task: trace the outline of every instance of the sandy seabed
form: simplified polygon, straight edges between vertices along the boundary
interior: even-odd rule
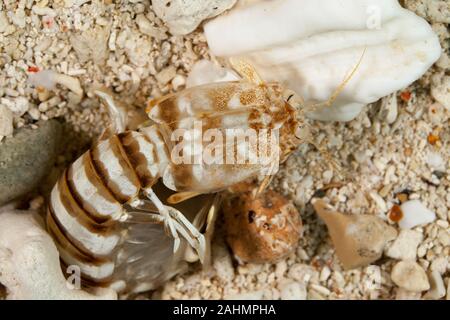
[[[437,219],[428,225],[414,229],[423,238],[416,247],[416,261],[426,272],[437,271],[442,278],[450,298],[449,256],[450,252],[450,149],[449,108],[436,101],[449,96],[449,26],[433,20],[433,16],[421,10],[418,1],[407,1],[408,8],[427,19],[440,38],[445,55],[420,79],[397,95],[398,111],[395,121],[386,121],[386,113],[378,102],[370,105],[354,120],[347,123],[329,123],[311,122],[317,132],[317,141],[324,144],[352,177],[342,182],[313,147],[304,145],[282,165],[270,187],[293,201],[302,216],[304,228],[298,247],[290,256],[274,264],[238,264],[226,244],[220,218],[214,240],[212,269],[204,271],[196,264],[186,273],[177,276],[155,292],[142,294],[137,298],[188,299],[283,299],[291,298],[330,299],[421,299],[424,294],[407,291],[396,286],[391,279],[391,270],[398,260],[386,256],[370,266],[344,271],[336,256],[326,228],[312,209],[311,198],[319,195],[338,211],[350,214],[368,214],[385,218],[387,212],[398,201],[397,194],[407,191],[408,199],[418,199],[437,215]],[[183,88],[187,75],[195,62],[201,59],[211,59],[201,29],[186,36],[171,36],[146,2],[109,4],[94,0],[78,7],[65,8],[63,1],[49,1],[56,16],[38,14],[28,8],[26,17],[21,15],[18,8],[34,1],[7,1],[0,2],[0,103],[15,111],[13,123],[15,129],[25,126],[36,126],[37,121],[61,117],[71,129],[72,143],[58,157],[58,170],[72,161],[109,123],[107,112],[91,91],[96,87],[109,87],[116,100],[139,113],[150,97],[157,97]],[[70,76],[69,86],[58,86],[51,91],[35,89],[27,77],[37,69],[52,70]],[[143,14],[155,28],[143,30],[135,23],[134,16]],[[446,171],[434,169],[436,155],[444,161]],[[437,143],[430,143],[430,136],[438,137]],[[3,19],[7,11],[13,13],[8,20]],[[79,85],[82,95],[76,90]]]

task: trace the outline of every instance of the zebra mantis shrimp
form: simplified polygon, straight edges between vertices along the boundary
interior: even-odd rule
[[[240,60],[232,60],[233,67],[242,77],[241,81],[220,82],[190,88],[149,102],[146,112],[154,124],[135,131],[127,131],[125,121],[111,97],[100,90],[95,93],[106,102],[112,116],[114,134],[96,143],[64,172],[51,193],[47,216],[48,230],[54,238],[60,252],[62,265],[79,265],[83,277],[89,283],[95,285],[110,285],[113,281],[118,288],[129,287],[124,278],[135,278],[134,287],[128,290],[135,292],[151,289],[172,276],[178,270],[164,270],[164,266],[159,265],[159,271],[153,270],[152,255],[162,250],[167,258],[171,247],[174,254],[181,252],[181,247],[188,247],[202,263],[207,262],[212,228],[218,205],[217,197],[207,199],[205,195],[219,192],[246,180],[262,174],[266,175],[259,188],[259,193],[269,184],[271,176],[276,173],[278,163],[283,161],[303,142],[314,143],[305,124],[305,112],[321,106],[330,106],[355,72],[361,61],[326,102],[307,107],[299,96],[277,83],[265,83],[247,62]],[[277,149],[276,156],[271,152],[268,162],[224,163],[180,163],[173,159],[173,152],[177,147],[172,134],[179,129],[191,130],[196,121],[200,121],[202,130],[217,129],[220,133],[230,129],[272,130],[277,132],[276,139],[270,141],[271,147],[275,142]],[[177,206],[182,206],[189,201],[197,203],[196,216],[190,221]],[[162,228],[171,241],[162,241],[150,246],[144,246],[149,237],[161,233]],[[174,192],[164,204],[157,192],[159,181]],[[231,158],[236,158],[243,149],[241,144],[232,139]],[[258,156],[263,146],[250,146],[243,151]],[[132,228],[141,228],[138,235],[147,234],[146,240],[133,239]],[[184,154],[193,154],[192,150],[182,149]],[[128,266],[134,264],[139,266],[129,271]],[[150,250],[146,259],[141,258],[147,254],[143,250]],[[204,145],[205,141],[200,139],[197,143]],[[206,226],[206,232],[199,231]]]

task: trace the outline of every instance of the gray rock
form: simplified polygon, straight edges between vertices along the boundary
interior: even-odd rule
[[[14,133],[13,137],[7,138],[0,144],[0,205],[24,195],[37,187],[43,178],[48,175],[54,163],[61,134],[61,126],[59,122],[55,120],[48,120],[50,121],[40,122],[37,129],[25,128],[21,128]]]

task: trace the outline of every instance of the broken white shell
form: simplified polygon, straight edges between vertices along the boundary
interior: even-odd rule
[[[8,210],[0,214],[0,281],[7,289],[7,299],[117,299],[117,294],[112,289],[102,289],[95,293],[99,295],[90,294],[82,290],[71,287],[62,274],[58,252],[51,238],[39,224],[33,214],[26,211]]]
[[[227,57],[234,56],[241,57],[249,61],[254,65],[265,81],[277,81],[294,90],[308,102],[327,100],[362,57],[361,63],[353,76],[339,95],[332,108],[324,108],[309,115],[316,119],[348,121],[356,117],[364,106],[408,85],[420,77],[442,55],[438,39],[426,21],[400,6],[396,0],[319,0],[273,0],[259,2],[248,6],[239,6],[228,13],[205,24],[205,35],[211,51],[214,55]]]
[[[416,227],[414,226],[423,225],[433,222],[436,218],[436,214],[427,208],[418,200],[410,200],[405,202],[401,205],[401,209],[403,213],[403,217],[401,219],[398,223],[401,229],[410,229]]]
[[[29,74],[28,78],[31,84],[37,87],[39,86],[47,89],[48,90],[54,90],[56,84],[59,84],[67,88],[79,96],[83,96],[83,90],[81,86],[78,78],[73,77],[63,74],[58,73],[52,70],[43,70],[38,72]]]

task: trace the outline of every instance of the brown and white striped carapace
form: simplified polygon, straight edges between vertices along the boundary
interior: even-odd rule
[[[171,197],[171,200],[176,202],[189,196],[222,190],[257,175],[267,175],[259,189],[265,188],[271,177],[278,170],[278,164],[286,160],[289,154],[302,143],[307,142],[315,145],[333,166],[338,166],[325,150],[318,146],[312,139],[305,117],[305,113],[321,106],[330,106],[354,73],[360,62],[326,102],[306,106],[302,99],[292,91],[282,87],[279,83],[264,83],[253,68],[243,60],[231,60],[233,67],[242,77],[241,81],[218,82],[194,87],[149,102],[146,112],[163,134],[166,144],[171,151],[171,162],[162,175],[164,183],[167,187],[180,193]],[[179,142],[174,132],[190,132],[191,144],[187,145],[195,155],[192,145],[200,145],[199,151],[221,151],[218,161],[211,163],[204,161],[175,163],[175,159],[183,149],[178,147]],[[236,133],[245,135],[249,132],[265,133],[249,143],[248,139],[229,139],[228,135],[231,131],[231,138],[236,137]],[[227,161],[228,159],[237,160],[241,153],[245,153],[245,162]],[[213,138],[206,133],[211,131],[222,133]],[[219,136],[219,147],[214,141]],[[263,136],[267,137],[266,141],[258,139]],[[204,160],[205,154],[200,158]],[[261,157],[264,161],[258,161]]]
[[[103,92],[97,92],[107,103],[113,115],[115,134],[98,142],[67,169],[61,177],[52,191],[47,215],[48,228],[55,240],[60,251],[63,264],[79,266],[84,277],[94,283],[127,280],[125,285],[129,287],[129,281],[134,281],[133,290],[137,291],[154,287],[159,282],[174,274],[179,266],[180,256],[183,248],[193,248],[202,262],[207,258],[212,225],[217,208],[217,200],[213,197],[192,198],[199,195],[214,193],[256,176],[269,173],[268,177],[276,172],[278,161],[283,161],[302,142],[311,140],[309,135],[304,135],[304,110],[302,101],[293,92],[286,90],[276,83],[264,83],[247,63],[239,61],[232,63],[242,77],[242,81],[214,83],[191,88],[150,102],[147,109],[148,115],[156,124],[133,131],[125,131],[125,122],[111,98]],[[198,122],[202,131],[214,130],[218,133],[249,129],[258,132],[276,131],[277,156],[264,163],[248,161],[241,163],[178,162],[173,158],[179,142],[173,139],[174,133],[181,130],[190,131]],[[224,153],[234,159],[242,152],[260,156],[261,149],[268,150],[267,145],[259,145],[233,139],[222,143],[232,147]],[[154,190],[160,180],[168,188],[176,192],[168,200],[179,205],[169,205],[158,198],[162,195]],[[182,207],[190,197],[192,202],[199,204],[190,219],[186,218]],[[192,143],[208,149],[212,143],[204,137],[191,137]],[[324,104],[331,104],[341,88]],[[260,188],[265,187],[270,179],[265,178]],[[182,148],[181,152],[196,153]]]

